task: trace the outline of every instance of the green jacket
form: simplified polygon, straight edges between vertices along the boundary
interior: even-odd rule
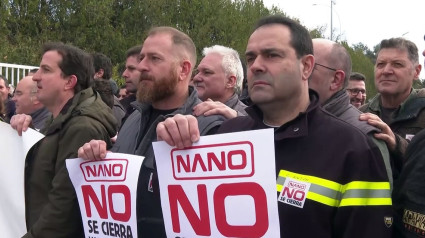
[[[395,134],[397,143],[396,150],[391,152],[394,162],[395,169],[399,171],[404,163],[404,155],[410,139],[405,136],[418,134],[416,133],[425,128],[425,89],[412,89],[412,90],[408,98],[403,102],[395,113],[389,126]],[[381,118],[380,98],[380,94],[378,94],[366,104],[359,109],[363,112],[369,112],[377,115]],[[396,174],[398,172],[392,171]]]
[[[77,93],[64,107],[61,112],[55,119],[50,118],[42,132],[46,137],[36,144],[27,155],[25,167],[25,190],[26,218],[28,233],[23,237],[85,237],[77,198],[65,165],[65,159],[77,157],[78,148],[92,139],[101,139],[110,144],[110,138],[116,135],[116,121],[110,108],[104,104],[99,95],[90,88]]]

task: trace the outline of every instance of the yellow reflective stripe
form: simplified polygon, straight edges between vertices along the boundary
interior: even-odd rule
[[[282,191],[283,187],[283,185],[279,184],[277,184],[276,187],[277,187],[277,191],[280,192]]]
[[[291,177],[291,178],[306,182],[317,184],[337,191],[340,191],[342,185],[338,183],[328,180],[313,176],[300,174],[284,170],[282,170],[279,172],[279,176],[284,177]]]
[[[342,199],[340,204],[339,205],[340,207],[347,206],[368,206],[387,205],[392,205],[392,201],[391,198],[345,198],[347,199]]]
[[[310,191],[307,194],[307,198],[309,199],[317,202],[322,203],[329,206],[338,207],[339,203],[339,200],[330,198]]]
[[[353,181],[342,186],[341,192],[343,193],[347,190],[356,189],[390,189],[390,183],[388,182],[369,182],[357,181]]]
[[[326,196],[326,193],[320,194],[321,191],[319,190],[313,192],[311,186],[309,192],[306,194],[308,199],[330,206],[336,207],[349,206],[385,205],[392,205],[390,186],[389,182],[372,182],[354,181],[344,185],[328,180],[313,176],[296,173],[284,170],[279,171],[279,177],[285,178],[289,177],[297,180],[314,184],[333,190],[342,194],[342,198]],[[281,192],[283,188],[283,184],[277,184],[277,191]]]

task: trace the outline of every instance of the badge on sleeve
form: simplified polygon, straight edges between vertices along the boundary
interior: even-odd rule
[[[289,178],[286,178],[281,192],[278,198],[278,201],[291,205],[296,207],[303,208],[311,183],[299,181],[288,177]]]

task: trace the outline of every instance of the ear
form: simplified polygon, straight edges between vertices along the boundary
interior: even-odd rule
[[[66,80],[67,80],[65,84],[65,88],[63,89],[68,90],[72,90],[74,89],[76,85],[78,80],[76,76],[75,75],[72,75],[68,76]]]
[[[421,70],[422,66],[419,64],[418,63],[415,67],[415,71],[414,80],[418,80],[419,78],[419,77]]]
[[[227,77],[225,87],[228,88],[235,88],[236,84],[236,77],[235,75],[231,75]]]
[[[330,89],[333,91],[337,91],[341,90],[344,86],[345,72],[341,70],[337,70],[334,74],[334,76],[330,86]]]
[[[310,55],[306,55],[301,58],[301,63],[302,69],[301,67],[302,73],[302,79],[305,81],[307,81],[309,78],[314,68],[315,60],[313,55],[309,54]]]
[[[191,62],[188,60],[183,60],[180,65],[181,69],[180,75],[180,79],[178,79],[182,81],[185,80],[189,78],[190,81],[191,75]]]

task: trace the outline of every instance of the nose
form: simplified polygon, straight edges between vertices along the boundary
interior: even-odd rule
[[[32,80],[36,82],[41,80],[41,71],[40,73],[41,69],[38,69],[35,73],[32,78]]]
[[[126,78],[130,77],[128,75],[128,71],[126,68],[122,74],[122,77]]]
[[[253,72],[251,73],[257,73],[266,71],[265,70],[264,65],[261,59],[261,56],[259,56],[254,59],[252,59],[253,61],[249,66],[249,71]]]
[[[147,65],[147,57],[144,57],[144,58],[140,60],[136,68],[139,72],[143,72],[148,70]]]
[[[195,82],[198,82],[202,80],[202,76],[201,78],[200,73],[202,72],[198,72],[193,78],[194,83]]]
[[[388,74],[389,73],[393,73],[393,69],[391,65],[390,64],[386,64],[384,68],[383,69],[383,73]]]

